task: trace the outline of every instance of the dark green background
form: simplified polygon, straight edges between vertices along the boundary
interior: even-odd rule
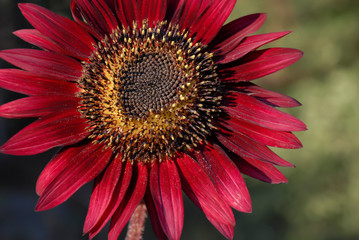
[[[256,81],[261,86],[293,96],[303,103],[302,107],[288,111],[303,120],[308,125],[309,131],[297,134],[305,146],[300,150],[277,150],[283,157],[296,165],[296,168],[282,169],[289,180],[289,184],[269,185],[250,178],[245,178],[252,197],[253,207],[253,214],[235,213],[237,224],[235,231],[235,239],[252,240],[359,240],[359,157],[359,106],[359,3],[355,0],[240,0],[237,5],[230,19],[256,12],[268,12],[268,18],[260,33],[292,30],[293,34],[270,45],[298,48],[305,52],[303,59],[285,70]],[[0,155],[0,240],[74,240],[81,239],[82,227],[86,214],[91,188],[90,184],[83,188],[68,201],[57,208],[45,212],[35,213],[33,209],[37,200],[35,189],[36,180],[42,169],[53,155],[54,150],[37,156],[21,157]],[[0,0],[0,49],[31,47],[11,34],[14,30],[31,27],[23,18],[16,6],[18,1],[10,0]],[[185,220],[182,239],[191,240],[201,240],[224,239],[209,223],[204,216],[187,198],[185,204]],[[12,120],[0,119],[0,143],[3,143],[32,120]],[[69,0],[33,0],[28,2],[37,3],[65,16],[70,16]],[[19,98],[19,94],[0,90],[0,104]],[[145,233],[145,240],[155,239],[148,220]],[[1,68],[12,67],[4,61],[0,61]],[[106,239],[106,230],[95,239]]]

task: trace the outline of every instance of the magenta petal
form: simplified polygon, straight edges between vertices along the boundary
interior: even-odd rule
[[[130,184],[132,176],[132,164],[128,161],[125,163],[123,163],[122,172],[117,184],[112,195],[112,198],[108,205],[106,209],[103,213],[101,217],[97,219],[97,223],[93,226],[87,225],[84,226],[84,234],[89,233],[89,238],[91,239],[97,235],[101,230],[108,222],[123,200],[126,193]]]
[[[219,72],[224,80],[225,81],[233,81],[237,82],[242,81],[248,81],[262,77],[278,71],[296,62],[302,57],[303,53],[297,49],[283,48],[270,48],[251,52],[242,58],[237,61],[232,62],[233,67],[227,67]]]
[[[62,111],[65,109],[76,109],[79,100],[76,97],[63,95],[49,95],[43,96],[36,96],[28,97],[16,100],[5,104],[0,107],[0,117],[13,118],[38,117],[47,115],[56,112]]]
[[[142,24],[142,20],[147,19],[148,19],[149,24],[152,28],[154,22],[155,23],[156,23],[163,20],[165,16],[167,7],[167,0],[138,0],[137,3],[137,21],[140,27]]]
[[[159,163],[154,163],[151,168],[150,181],[150,187],[151,193],[163,231],[164,231],[168,238],[172,240],[179,240],[180,238],[183,226],[183,209],[182,190],[180,181],[180,177],[177,171],[177,166],[170,160]]]
[[[120,234],[123,228],[129,220],[133,213],[136,208],[142,200],[144,196],[146,190],[148,178],[148,173],[147,166],[141,163],[137,163],[137,175],[133,178],[133,182],[134,186],[130,187],[133,191],[128,192],[121,204],[116,211],[113,216],[111,221],[109,233],[108,238],[110,240],[116,240]]]
[[[237,166],[241,172],[247,175],[262,181],[273,184],[287,183],[288,182],[284,175],[270,163],[264,162],[253,158],[249,158],[247,157],[241,158],[233,155],[232,153],[231,158]]]
[[[79,90],[76,84],[71,82],[67,82],[55,80],[44,78],[36,74],[16,69],[0,69],[0,87],[16,92],[25,94],[30,95],[34,95],[57,94],[74,94]]]
[[[289,132],[278,131],[261,127],[235,118],[230,118],[220,123],[228,129],[238,133],[243,134],[256,141],[263,144],[274,147],[293,149],[300,148],[302,147],[302,145],[297,137],[293,133]]]
[[[266,146],[260,143],[254,141],[246,136],[239,133],[235,133],[228,131],[224,129],[221,129],[221,133],[217,133],[217,137],[220,142],[227,148],[231,151],[234,152],[242,157],[248,157],[253,158],[264,161],[281,166],[290,167],[294,167],[294,165],[288,162],[281,158]]]
[[[279,131],[302,131],[307,129],[304,123],[298,119],[288,114],[271,107],[252,97],[245,94],[236,92],[232,92],[229,99],[225,100],[223,108],[230,116],[262,127]]]
[[[110,203],[112,199],[115,188],[118,183],[121,173],[122,162],[122,158],[118,155],[107,167],[104,173],[97,177],[95,181],[93,190],[85,222],[83,231],[86,233],[94,227],[98,222]]]
[[[217,34],[220,30],[223,24],[226,20],[232,11],[235,5],[236,0],[214,0],[203,13],[196,21],[192,23],[192,29],[189,31],[193,34],[196,34],[196,41],[200,41],[204,44],[208,44]]]
[[[231,22],[222,27],[215,39],[210,43],[210,47],[214,50],[216,54],[220,54],[224,55],[231,51],[238,46],[241,41],[247,36],[252,33],[256,31],[261,27],[264,22],[266,18],[266,14],[256,13],[258,14],[253,14],[242,17]]]
[[[28,71],[33,72],[41,76],[59,80],[74,81],[78,80],[82,74],[82,67],[81,63],[72,58],[66,56],[51,52],[46,52],[41,50],[25,49],[12,49],[10,50],[6,50],[0,51],[0,57],[12,64],[23,69]]]
[[[149,187],[147,187],[147,191],[145,195],[145,201],[149,217],[150,217],[152,225],[152,227],[156,235],[159,240],[166,240],[168,239],[162,228],[157,211],[156,207],[154,203],[150,192]]]
[[[57,206],[65,201],[75,193],[80,187],[94,179],[106,166],[112,154],[112,150],[105,149],[101,146],[93,144],[89,144],[82,149],[77,154],[73,155],[67,166],[46,188],[41,195],[35,209],[39,211],[47,210],[56,206]]]
[[[13,32],[15,35],[25,41],[40,48],[53,52],[64,54],[66,54],[66,53],[63,48],[62,48],[46,36],[39,32],[38,30],[34,29],[24,29]]]
[[[184,156],[178,159],[177,163],[180,170],[183,189],[187,195],[198,207],[202,209],[206,216],[212,223],[222,234],[226,234],[221,227],[219,228],[220,225],[234,226],[235,222],[233,214],[229,205],[223,201],[223,200],[219,195],[216,188],[208,176],[200,165],[194,160],[185,154]]]
[[[89,134],[86,129],[87,125],[86,120],[82,118],[77,110],[70,110],[50,115],[40,119],[29,125],[15,135],[2,146],[0,150],[5,154],[20,155],[32,155],[40,153],[54,147],[73,144],[83,140]]]
[[[209,148],[203,151],[196,154],[196,159],[200,164],[217,188],[219,192],[225,201],[232,207],[239,211],[246,212],[251,212],[252,210],[250,196],[247,188],[243,178],[239,170],[231,160],[221,148],[216,145],[214,145]]]
[[[217,56],[218,54],[216,61],[215,59],[215,63],[219,64],[223,64],[234,61],[242,57],[248,53],[264,45],[280,38],[290,33],[291,32],[280,32],[278,33],[273,33],[263,34],[251,36],[245,38],[240,42],[238,46],[235,47],[228,52],[223,52],[225,51],[221,49],[216,52]]]
[[[66,54],[85,61],[95,48],[91,45],[95,42],[90,35],[79,25],[75,22],[54,13],[42,7],[32,4],[18,4],[23,14],[27,19],[35,28],[55,42],[63,49]]]

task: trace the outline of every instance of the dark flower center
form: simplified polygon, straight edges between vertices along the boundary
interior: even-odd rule
[[[136,57],[133,62],[129,63],[126,70],[123,73],[122,81],[123,90],[121,98],[125,114],[135,117],[142,117],[148,115],[149,111],[159,112],[162,109],[167,108],[168,104],[173,103],[178,97],[179,90],[185,79],[184,72],[177,68],[177,64],[173,56],[165,52],[161,52],[157,53],[148,53]]]
[[[79,110],[84,118],[88,119],[90,135],[93,141],[105,144],[117,154],[121,154],[124,160],[145,162],[160,161],[174,157],[182,152],[190,151],[205,141],[214,129],[211,121],[220,113],[219,106],[221,98],[218,78],[211,54],[205,52],[205,46],[199,43],[194,43],[193,39],[189,38],[187,31],[179,31],[178,27],[162,22],[151,28],[145,20],[141,27],[134,25],[132,29],[119,29],[99,43],[96,50],[83,65],[84,73],[77,83],[82,90],[79,94],[81,100]]]

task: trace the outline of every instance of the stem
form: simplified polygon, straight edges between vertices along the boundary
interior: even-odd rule
[[[137,207],[134,212],[130,220],[128,227],[127,235],[125,239],[126,240],[141,240],[144,230],[145,221],[147,214],[147,210],[146,206],[144,202],[141,202]]]

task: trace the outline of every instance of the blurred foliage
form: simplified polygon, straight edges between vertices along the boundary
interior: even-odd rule
[[[268,12],[267,20],[259,33],[292,30],[292,34],[270,45],[280,47],[291,47],[303,50],[305,54],[302,60],[285,70],[256,81],[257,84],[294,97],[303,103],[302,107],[287,111],[303,120],[308,126],[309,130],[297,134],[305,147],[300,150],[275,150],[284,158],[295,164],[296,168],[282,169],[289,180],[288,184],[274,186],[257,181],[247,177],[246,181],[252,197],[253,207],[253,214],[235,213],[237,224],[235,231],[235,239],[298,240],[359,240],[359,162],[356,158],[359,154],[359,110],[357,105],[359,97],[359,6],[356,0],[270,0],[239,0],[230,19],[257,12]],[[35,204],[37,198],[33,190],[37,176],[53,153],[49,153],[24,159],[8,156],[1,156],[0,167],[1,184],[0,195],[0,239],[65,239],[70,240],[79,238],[87,207],[89,194],[91,187],[85,187],[70,200],[61,206],[44,213],[33,213],[27,203]],[[13,0],[0,0],[0,31],[1,49],[28,46],[10,35],[11,31],[29,26],[17,10]],[[205,219],[204,215],[189,202],[185,201],[185,225],[182,239],[224,239]],[[56,12],[69,16],[69,1],[46,0],[30,0]],[[26,123],[6,120],[6,124],[10,128],[1,128],[1,144]],[[1,103],[17,97],[9,92],[2,91],[0,97]],[[146,229],[145,240],[154,239],[150,225]],[[0,126],[5,126],[5,120],[1,120]],[[96,239],[104,239],[105,233]],[[9,67],[1,61],[2,67]],[[11,170],[17,174],[10,174]]]
[[[359,6],[356,1],[348,1],[320,0],[315,1],[305,0],[296,1],[278,0],[267,1],[263,0],[253,6],[253,1],[240,1],[237,5],[240,16],[243,8],[256,12],[263,11],[268,13],[267,21],[263,27],[264,32],[290,30],[294,32],[273,45],[278,46],[286,46],[301,49],[305,53],[302,60],[285,70],[257,81],[257,83],[294,97],[303,103],[302,107],[288,111],[303,120],[308,126],[308,131],[297,134],[305,147],[300,150],[277,150],[279,154],[296,165],[296,169],[283,169],[290,183],[272,187],[247,179],[254,206],[253,214],[240,216],[239,236],[243,239],[330,240],[338,239],[342,240],[359,239],[359,163],[358,159],[359,151],[359,109],[357,104],[359,100],[359,14]]]

